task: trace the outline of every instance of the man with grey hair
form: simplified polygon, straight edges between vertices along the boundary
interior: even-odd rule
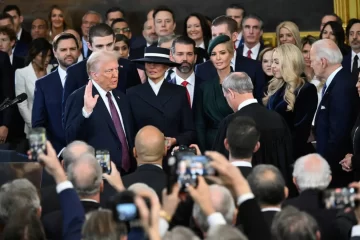
[[[239,116],[244,116],[252,118],[255,122],[257,128],[260,132],[260,147],[258,151],[254,153],[252,160],[253,165],[260,164],[272,164],[279,168],[284,177],[291,192],[293,190],[296,191],[294,187],[290,188],[292,183],[290,166],[293,161],[292,158],[292,144],[291,135],[286,123],[280,115],[274,111],[271,111],[259,104],[253,95],[253,85],[249,76],[244,72],[233,72],[223,81],[222,86],[225,97],[229,105],[235,113],[227,117],[220,123],[218,132],[213,146],[213,150],[217,151],[227,156],[229,154],[224,145],[224,141],[226,137],[226,133],[230,122],[235,118]]]
[[[240,240],[248,240],[248,239],[238,228],[228,225],[218,225],[209,229],[206,240],[220,240],[218,239],[225,240],[235,240],[233,239]]]
[[[210,197],[214,210],[222,214],[227,224],[231,225],[235,222],[237,211],[235,205],[234,200],[229,190],[223,186],[215,184],[209,186],[210,193]],[[208,223],[207,216],[202,212],[199,204],[194,203],[192,215],[197,225],[204,235],[206,235],[206,233],[209,229],[209,225]]]
[[[158,47],[170,49],[174,40],[178,37],[180,36],[173,34],[172,35],[164,36],[160,36],[158,40]]]
[[[320,235],[320,230],[318,225],[314,218],[304,212],[302,212],[293,207],[286,207],[285,209],[275,216],[273,224],[271,228],[272,239],[281,240],[288,240],[293,239],[302,240],[306,240],[310,239],[314,240],[327,239],[331,238],[325,238],[321,233]]]
[[[89,31],[92,26],[102,22],[102,15],[97,12],[93,11],[89,11],[85,13],[82,18],[81,30],[82,34],[82,46],[83,46],[82,50],[82,54],[84,58],[90,57],[91,51],[89,48],[87,43],[89,42]]]
[[[351,131],[356,119],[358,111],[358,95],[355,87],[356,83],[352,78],[350,71],[342,67],[341,63],[343,58],[340,50],[334,41],[327,39],[323,39],[314,43],[310,51],[310,56],[311,66],[314,70],[316,76],[320,79],[326,80],[322,92],[322,98],[317,110],[315,118],[316,151],[324,157],[328,162],[331,168],[333,177],[330,187],[343,187],[348,185],[353,179],[353,174],[342,170],[342,165],[338,164],[348,153],[352,152]]]
[[[255,197],[259,204],[265,220],[268,224],[269,227],[271,227],[275,214],[281,211],[281,205],[288,195],[288,190],[285,184],[285,180],[280,172],[276,167],[272,165],[260,164],[255,167],[247,178],[248,182]]]
[[[326,210],[321,198],[322,192],[328,187],[331,180],[331,170],[327,161],[318,154],[309,154],[302,157],[297,160],[294,165],[293,178],[294,183],[299,191],[300,195],[292,199],[288,199],[284,202],[283,207],[290,205],[295,207],[302,211],[306,212],[315,218],[320,226],[322,238],[325,239],[332,239],[336,236],[335,227],[337,210]]]
[[[65,132],[67,141],[80,140],[85,141],[96,149],[107,149],[110,153],[110,158],[116,165],[118,171],[128,172],[135,167],[131,152],[133,145],[134,139],[133,120],[129,103],[125,94],[116,90],[118,83],[119,66],[116,54],[112,52],[100,50],[92,54],[87,61],[87,70],[90,80],[87,85],[82,87],[69,96],[66,104],[65,113]]]

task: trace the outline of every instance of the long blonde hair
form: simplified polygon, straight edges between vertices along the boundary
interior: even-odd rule
[[[279,57],[280,70],[281,78],[274,77],[269,83],[267,92],[262,102],[266,105],[270,97],[274,94],[282,87],[285,85],[284,99],[287,104],[287,111],[293,111],[296,99],[295,92],[298,88],[303,86],[306,81],[299,76],[303,73],[305,65],[303,57],[301,52],[299,48],[292,44],[283,44],[274,49],[274,53],[278,53]]]
[[[295,40],[296,44],[296,45],[300,50],[301,48],[301,39],[299,30],[298,26],[294,23],[290,21],[283,21],[285,22],[281,22],[276,28],[277,46],[280,46],[280,29],[283,28],[284,28],[291,32]]]

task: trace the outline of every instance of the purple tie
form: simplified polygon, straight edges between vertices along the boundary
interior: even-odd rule
[[[121,142],[122,150],[122,167],[126,172],[129,170],[130,166],[129,152],[128,149],[126,137],[124,131],[122,127],[121,120],[114,104],[112,100],[111,93],[107,92],[106,96],[107,96],[110,108],[112,119],[118,136]]]

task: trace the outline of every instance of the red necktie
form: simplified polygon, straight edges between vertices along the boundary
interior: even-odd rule
[[[111,93],[107,92],[106,96],[107,96],[110,108],[111,115],[117,134],[121,142],[122,152],[122,157],[121,162],[122,160],[122,167],[126,172],[128,171],[130,167],[130,163],[129,152],[126,137],[124,131],[122,127],[121,120],[114,104],[112,100]]]
[[[251,57],[252,51],[249,49],[247,53],[247,58],[251,58],[249,59],[253,58]]]
[[[190,105],[191,108],[191,100],[189,92],[187,88],[187,85],[190,84],[186,81],[184,81],[180,84],[186,88],[187,98]]]

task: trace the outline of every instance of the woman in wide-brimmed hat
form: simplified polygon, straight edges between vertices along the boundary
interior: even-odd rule
[[[129,89],[127,93],[135,120],[136,130],[138,130],[145,126],[150,125],[157,127],[166,137],[169,148],[176,145],[189,145],[195,141],[196,136],[191,109],[188,102],[186,88],[175,84],[169,83],[165,81],[165,73],[168,68],[180,65],[169,60],[170,50],[157,47],[149,47],[145,49],[144,58],[133,60],[136,63],[145,65],[145,71],[148,77],[147,82]]]

